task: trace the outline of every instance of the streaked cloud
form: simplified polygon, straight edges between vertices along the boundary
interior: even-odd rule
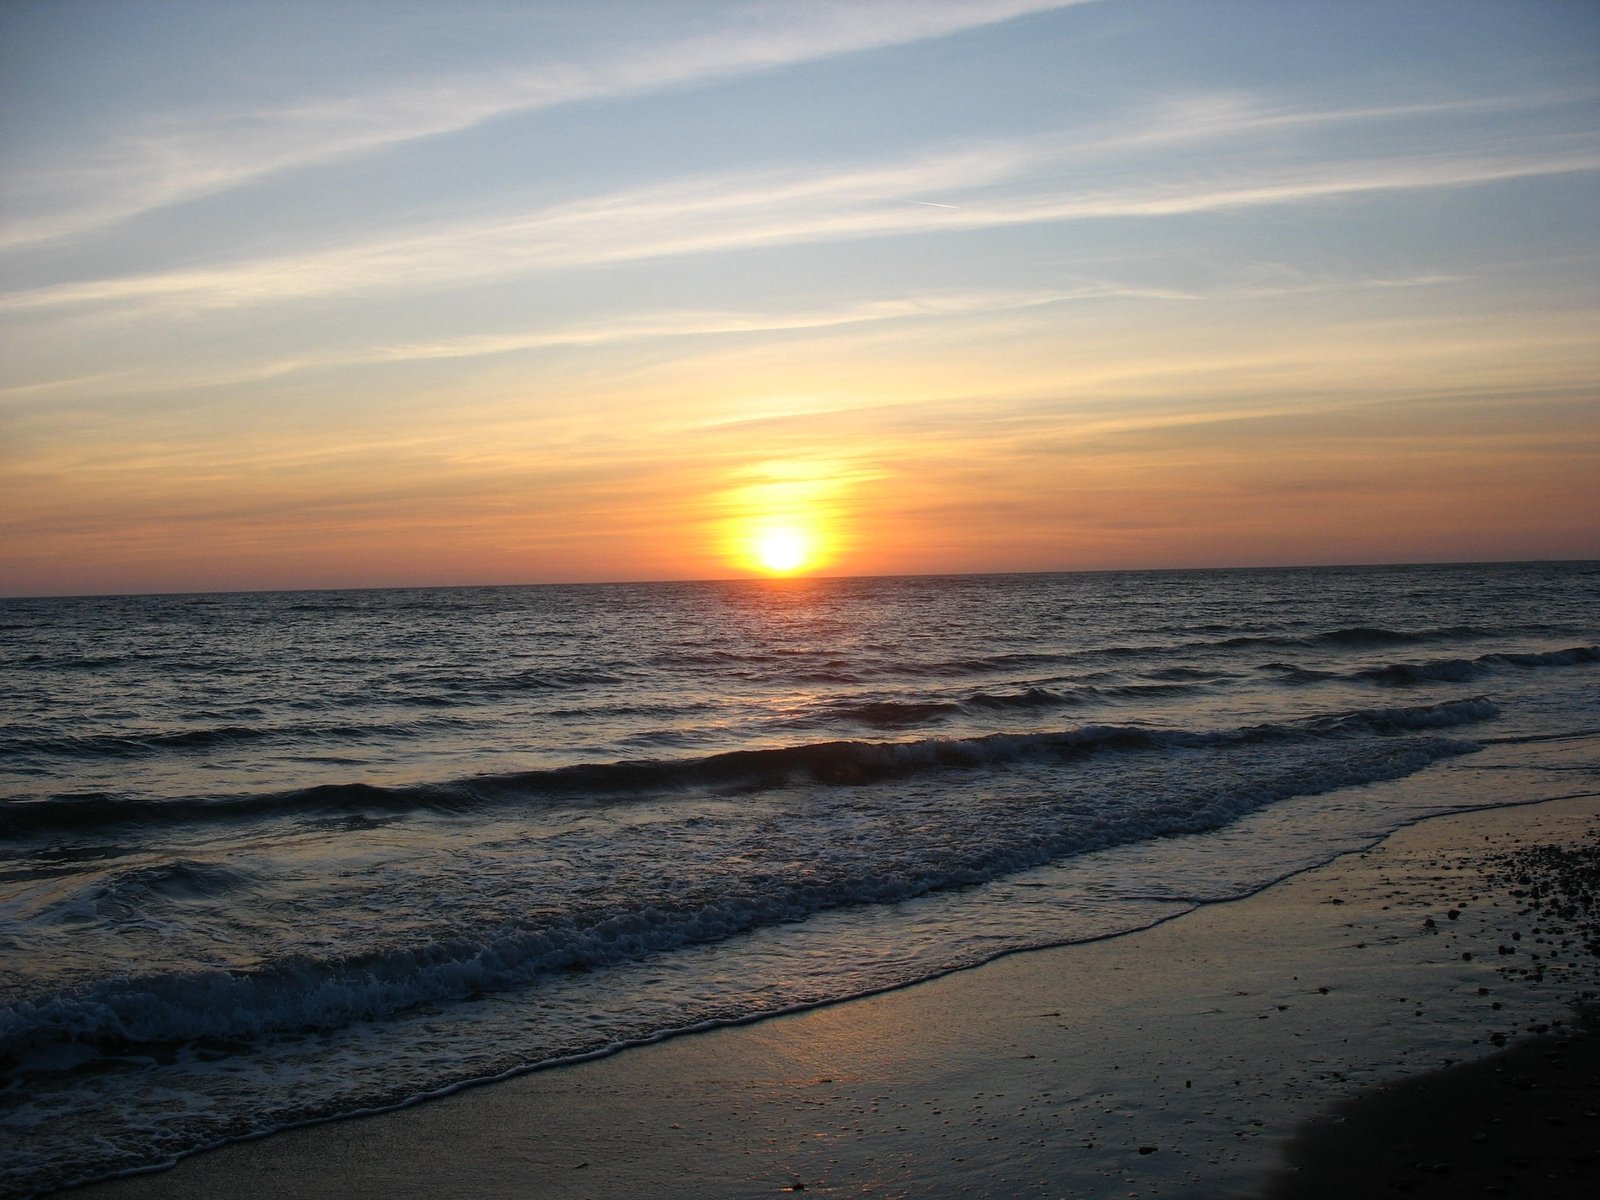
[[[1059,178],[1131,145],[1178,144],[1190,149],[1268,126],[1308,129],[1414,113],[1411,108],[1269,114],[1234,100],[1193,121],[1183,113],[1164,124],[1105,134],[1094,140],[1056,135],[954,147],[885,164],[674,180],[526,212],[394,234],[303,253],[133,276],[57,284],[0,295],[0,311],[20,312],[85,305],[119,304],[158,311],[286,302],[323,296],[435,288],[583,267],[751,248],[1073,221],[1168,217],[1307,203],[1353,195],[1454,187],[1600,170],[1600,145],[1589,135],[1564,133],[1492,148],[1428,143],[1358,158],[1300,160],[1242,155],[1198,164],[1183,158],[1164,171],[1146,161],[1105,163],[1101,179],[1063,186]],[[1426,113],[1484,110],[1488,102],[1476,100],[1460,105],[1421,106]],[[922,200],[936,194],[959,204]]]
[[[552,59],[521,68],[417,80],[387,90],[325,95],[275,107],[198,114],[183,111],[140,118],[94,147],[76,147],[50,165],[7,174],[2,212],[22,213],[0,221],[0,250],[85,232],[145,212],[304,168],[469,128],[497,117],[577,103],[629,97],[941,36],[1091,0],[811,0],[804,4],[736,7],[723,27],[664,43],[628,44],[625,34],[581,60]]]
[[[0,388],[0,406],[90,390],[99,398],[256,384],[296,373],[509,355],[533,351],[615,345],[662,340],[749,338],[893,323],[964,320],[1066,304],[1135,299],[1195,304],[1227,297],[1259,299],[1357,289],[1428,288],[1463,282],[1460,276],[1429,274],[1422,276],[1303,279],[1271,283],[1243,283],[1204,290],[1150,286],[1103,278],[1085,278],[1069,287],[1046,291],[934,292],[874,299],[826,308],[785,311],[697,311],[681,309],[615,314],[596,322],[466,335],[452,338],[373,344],[238,363],[223,369],[173,362],[161,366],[37,381]]]

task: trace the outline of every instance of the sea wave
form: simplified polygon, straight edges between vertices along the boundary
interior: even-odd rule
[[[1007,673],[1048,671],[1159,657],[1177,651],[1192,653],[1262,649],[1346,652],[1448,644],[1506,637],[1507,630],[1457,624],[1413,629],[1372,626],[1346,626],[1309,633],[1276,632],[1146,643],[1120,643],[1074,649],[1013,651],[928,660],[842,658],[805,649],[773,647],[740,651],[718,649],[660,654],[648,661],[655,666],[706,668],[742,677],[767,678],[775,671],[796,682],[853,683],[885,678],[938,680]],[[1174,666],[1152,672],[1151,678],[1214,682],[1232,677],[1227,669]],[[1511,662],[1517,654],[1483,655]],[[1530,625],[1528,633],[1540,634],[1552,631]],[[1235,628],[1221,625],[1219,632]]]
[[[1024,800],[1007,822],[978,821],[970,838],[942,836],[915,844],[817,855],[805,863],[751,861],[733,875],[673,878],[544,917],[463,926],[411,941],[327,954],[290,953],[247,968],[200,967],[111,977],[16,999],[0,1010],[0,1055],[32,1069],[49,1069],[54,1048],[67,1043],[121,1055],[142,1046],[328,1029],[390,1016],[419,1005],[461,1000],[523,986],[553,972],[594,970],[849,905],[894,903],[952,888],[973,886],[1069,856],[1161,838],[1208,832],[1272,802],[1410,774],[1439,759],[1472,751],[1473,743],[1433,736],[1349,740],[1353,734],[1445,726],[1487,713],[1486,702],[1413,713],[1397,710],[1329,715],[1291,735],[1321,741],[1317,753],[1239,774],[1211,772],[1204,762],[1170,760],[1176,774],[1162,795],[1119,806],[1064,807],[1046,814]],[[235,888],[250,881],[212,863],[170,863],[117,876],[112,892]],[[1242,730],[1229,735],[1162,734],[1188,745],[1244,745],[1253,737],[1292,736],[1280,731]],[[1129,731],[1082,732],[1075,743],[1103,745]],[[971,749],[978,757],[1016,751],[996,743]],[[877,748],[891,759],[907,751]]]
[[[1063,761],[1102,753],[1186,749],[1440,729],[1493,718],[1500,712],[1493,700],[1481,696],[1420,706],[1360,709],[1233,729],[1201,731],[1133,725],[1090,725],[1054,732],[998,733],[962,738],[927,738],[905,742],[831,741],[732,751],[688,759],[619,761],[467,778],[405,787],[385,787],[357,782],[225,798],[133,799],[102,792],[0,804],[0,833],[13,834],[61,829],[83,829],[129,822],[145,826],[164,821],[234,820],[286,815],[348,815],[426,810],[462,812],[493,804],[583,799],[595,802],[653,796],[678,791],[746,792],[798,784],[857,786],[939,770],[972,770],[1031,760]]]
[[[525,694],[564,692],[627,682],[623,670],[598,667],[578,669],[539,667],[499,674],[446,675],[428,672],[405,672],[394,676],[392,683],[402,689],[401,696],[406,702],[430,705],[476,704],[486,701]]]
[[[1432,683],[1460,683],[1472,681],[1508,668],[1532,669],[1570,666],[1600,662],[1600,645],[1583,645],[1542,652],[1491,652],[1473,657],[1442,658],[1413,662],[1389,662],[1347,670],[1313,667],[1286,661],[1275,661],[1259,664],[1255,670],[1275,673],[1280,683],[1312,685],[1333,681],[1350,681],[1386,686],[1404,686]]]
[[[304,723],[269,725],[225,724],[177,729],[136,729],[118,733],[80,734],[42,734],[19,731],[0,739],[0,749],[11,755],[47,755],[81,759],[130,757],[171,752],[206,750],[267,741],[326,742],[409,736],[461,722],[447,716],[422,720],[364,723]]]
[[[800,720],[798,724],[826,724],[841,721],[872,728],[899,727],[930,722],[963,713],[980,714],[999,711],[1036,710],[1071,706],[1104,694],[1095,688],[1081,688],[1068,692],[1033,686],[1013,692],[976,692],[955,699],[849,699],[824,705]]]
[[[98,912],[121,909],[147,910],[153,900],[185,901],[200,899],[213,899],[250,886],[255,878],[251,873],[235,865],[193,858],[181,858],[117,871],[93,886],[88,902]]]
[[[962,707],[974,709],[1029,709],[1052,708],[1078,704],[1099,694],[1097,689],[1089,688],[1077,689],[1069,693],[1036,686],[1025,688],[1021,691],[996,693],[978,692],[967,696],[962,703]]]
[[[1395,663],[1354,671],[1349,677],[1383,685],[1398,686],[1437,682],[1467,682],[1505,667],[1531,668],[1554,667],[1600,662],[1600,645],[1588,645],[1546,652],[1494,652],[1471,658],[1451,658],[1412,663]]]
[[[1326,649],[1380,649],[1404,646],[1467,641],[1504,635],[1504,630],[1494,630],[1468,625],[1451,625],[1418,629],[1397,629],[1375,626],[1347,626],[1307,634],[1273,633],[1247,634],[1215,640],[1198,640],[1188,644],[1191,649],[1213,647],[1227,649],[1239,649],[1257,647]]]

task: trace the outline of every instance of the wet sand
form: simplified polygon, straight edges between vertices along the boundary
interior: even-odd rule
[[[1596,988],[1596,960],[1572,919],[1537,910],[1510,847],[1592,845],[1600,804],[1592,797],[1434,819],[1244,900],[1210,906],[1159,927],[1102,942],[1022,954],[914,987],[744,1026],[718,1029],[465,1091],[404,1110],[288,1131],[188,1158],[169,1171],[95,1185],[76,1194],[101,1199],[274,1196],[739,1197],[768,1195],[1229,1197],[1389,1194],[1490,1194],[1539,1177],[1538,1190],[1498,1194],[1560,1195],[1558,1172],[1582,1183],[1584,1146],[1593,1147],[1594,1043],[1568,1002]],[[1469,1129],[1442,1116],[1437,1141],[1423,1128],[1440,1092],[1488,1118]],[[1326,1191],[1305,1190],[1330,1176],[1330,1160],[1369,1172]]]

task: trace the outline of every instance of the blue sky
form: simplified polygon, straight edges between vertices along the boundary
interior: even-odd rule
[[[1596,302],[1600,239],[1600,6],[1584,3],[1153,3],[1137,2],[403,4],[21,2],[0,13],[0,591],[43,592],[722,576],[748,570],[750,540],[775,524],[805,529],[817,569],[851,573],[1600,555]]]

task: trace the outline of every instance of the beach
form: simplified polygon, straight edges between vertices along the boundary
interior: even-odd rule
[[[1573,1002],[1594,993],[1597,970],[1576,921],[1539,915],[1506,852],[1523,846],[1594,847],[1596,796],[1435,817],[1241,900],[1211,904],[1153,928],[1100,941],[1018,954],[914,986],[762,1021],[692,1033],[599,1059],[546,1069],[388,1113],[309,1126],[187,1158],[173,1169],[87,1187],[94,1200],[215,1196],[743,1196],[791,1194],[902,1196],[1287,1196],[1320,1194],[1330,1134],[1366,1129],[1360,1154],[1334,1146],[1334,1157],[1369,1173],[1368,1186],[1444,1187],[1432,1194],[1588,1195],[1597,1127],[1594,1103],[1518,1122],[1541,1077],[1592,1091],[1594,1055]],[[1433,1101],[1388,1086],[1444,1070],[1447,1091],[1483,1115],[1448,1158],[1411,1157],[1412,1115]],[[1518,1088],[1506,1088],[1496,1056],[1518,1050]],[[1360,1114],[1385,1100],[1402,1108],[1367,1130]]]

